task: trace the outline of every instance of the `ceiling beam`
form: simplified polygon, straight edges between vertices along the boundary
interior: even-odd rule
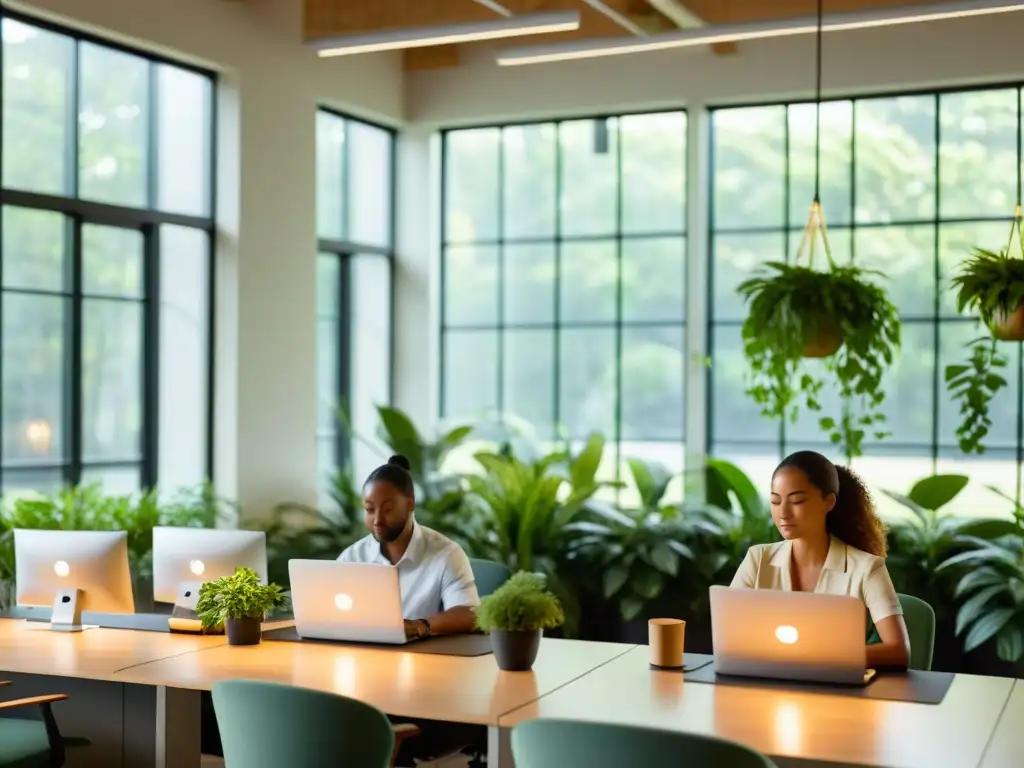
[[[816,0],[739,0],[680,0],[686,9],[709,25],[736,22],[759,21],[769,19],[780,19],[811,16],[817,12]],[[934,4],[936,0],[827,0],[826,13],[840,13],[854,11],[864,11],[905,6]],[[653,4],[656,0],[649,0]]]

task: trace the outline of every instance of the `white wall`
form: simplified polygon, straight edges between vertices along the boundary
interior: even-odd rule
[[[217,213],[219,232],[217,291],[215,426],[215,480],[221,492],[239,499],[248,518],[265,514],[276,504],[283,501],[316,502],[315,157],[315,109],[320,102],[365,117],[393,124],[401,122],[403,106],[401,57],[395,54],[321,60],[301,43],[302,3],[297,0],[253,0],[244,3],[221,0],[36,0],[15,7],[133,45],[216,69],[222,76],[219,113]]]
[[[812,35],[741,43],[737,55],[716,56],[707,47],[528,66],[497,67],[492,53],[481,47],[468,63],[456,69],[423,71],[408,76],[406,86],[406,115],[409,121],[437,125],[468,124],[533,117],[576,115],[700,104],[771,100],[811,96],[814,84],[814,39]],[[923,88],[941,84],[1006,80],[1024,77],[1024,63],[1019,54],[1019,39],[1024,30],[1024,12],[830,34],[823,39],[824,89],[837,93]]]

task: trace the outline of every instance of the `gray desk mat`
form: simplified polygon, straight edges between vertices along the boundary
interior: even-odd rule
[[[705,654],[698,654],[684,653],[683,667],[663,667],[653,664],[648,665],[651,670],[658,671],[681,673],[688,675],[706,666],[710,665],[713,661],[713,657]]]
[[[911,670],[905,673],[889,673],[881,672],[866,686],[845,685],[734,676],[717,674],[713,663],[703,665],[691,672],[685,673],[685,681],[690,682],[752,688],[762,688],[846,696],[858,698],[936,705],[942,702],[956,675],[945,672],[927,672]]]
[[[489,636],[480,634],[439,636],[400,645],[352,642],[301,638],[297,633],[295,626],[264,631],[261,638],[267,641],[312,643],[359,647],[402,652],[463,657],[474,657],[488,655],[493,653]]]

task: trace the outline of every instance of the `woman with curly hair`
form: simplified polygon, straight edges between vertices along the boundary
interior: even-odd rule
[[[770,501],[773,520],[784,540],[780,543],[751,546],[732,583],[732,587],[801,591],[856,596],[863,600],[882,641],[867,646],[867,666],[871,668],[907,668],[910,654],[909,637],[899,601],[885,565],[886,545],[885,526],[877,515],[872,497],[863,482],[847,467],[834,465],[827,457],[812,451],[799,451],[788,456],[777,467],[772,478]]]

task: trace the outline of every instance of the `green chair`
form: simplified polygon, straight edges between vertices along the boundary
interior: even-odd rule
[[[775,764],[766,757],[744,746],[718,738],[638,727],[548,719],[526,721],[514,728],[511,739],[515,768],[621,768],[627,766],[685,765],[689,768],[775,768]]]
[[[927,602],[919,598],[910,595],[898,594],[910,640],[911,650],[909,668],[914,670],[929,671],[932,667],[936,626],[936,619],[934,611]]]
[[[470,562],[479,595],[482,598],[491,594],[504,584],[511,576],[511,572],[506,566],[493,561],[481,559],[471,559]]]
[[[376,708],[356,700],[332,694],[275,683],[251,680],[229,680],[213,685],[212,697],[220,732],[226,768],[321,768],[326,763],[354,768],[387,768],[391,762],[395,739],[388,717]]]
[[[66,757],[65,745],[52,711],[51,704],[68,698],[67,694],[53,694],[0,702],[0,768],[59,768],[64,765]],[[0,687],[10,683],[0,681]]]
[[[911,646],[909,669],[930,672],[933,659],[936,619],[932,607],[925,601],[910,595],[898,594]],[[872,645],[882,641],[872,620],[868,617],[867,645]]]

